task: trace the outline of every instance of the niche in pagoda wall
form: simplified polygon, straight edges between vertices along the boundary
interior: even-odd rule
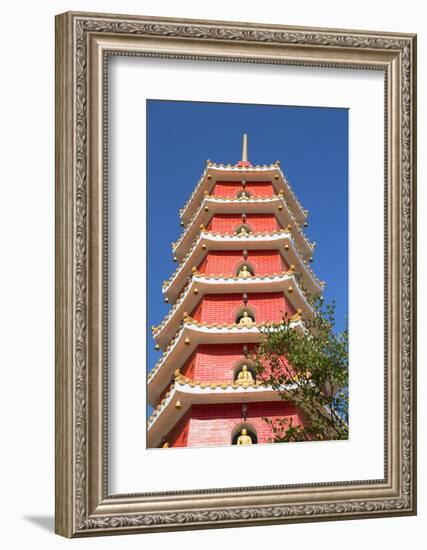
[[[245,261],[243,261],[238,264],[234,274],[235,275],[242,278],[247,278],[256,274],[255,271],[254,267],[252,263]]]
[[[234,317],[234,321],[236,324],[245,326],[246,325],[250,326],[252,324],[256,324],[258,320],[257,319],[257,314],[256,309],[252,306],[244,305],[240,307],[235,312]]]
[[[211,275],[217,275],[222,274],[226,276],[235,276],[237,272],[238,266],[245,262],[243,250],[234,251],[230,250],[214,250],[208,252],[197,268],[199,272]],[[252,266],[254,270],[254,274],[264,275],[286,271],[290,268],[278,250],[253,250],[247,249],[246,262]]]
[[[200,380],[209,382],[214,381],[227,381],[231,383],[235,378],[236,369],[243,364],[245,360],[244,353],[244,344],[239,343],[228,344],[224,343],[220,345],[212,344],[204,344],[198,345],[190,362],[193,366],[191,370],[181,369],[182,374],[196,380]],[[247,353],[253,352],[256,348],[255,344],[246,345]]]
[[[248,304],[243,304],[242,293],[204,295],[196,308],[190,315],[199,322],[208,324],[216,324],[220,323],[233,324],[235,323],[240,310],[246,309],[250,309],[255,313],[256,323],[271,322],[280,322],[285,314],[292,315],[295,313],[295,309],[282,292],[267,292],[263,293],[248,293]]]
[[[244,359],[239,360],[237,364],[234,368],[233,375],[233,380],[238,382],[239,381],[248,381],[245,379],[252,379],[252,381],[256,381],[256,371],[253,364],[250,360]],[[250,376],[246,375],[245,372],[249,372]]]
[[[242,403],[222,403],[220,408],[217,404],[198,404],[192,405],[188,436],[188,446],[230,445],[235,434],[240,427],[247,425],[256,431],[258,443],[266,443],[273,436],[271,429],[263,418],[268,417],[274,420],[278,418],[292,419],[294,424],[303,424],[294,403],[280,400],[268,402],[252,402],[247,404],[247,416],[246,421],[242,415]]]
[[[257,444],[258,440],[257,431],[255,427],[252,423],[244,422],[238,424],[233,428],[231,432],[230,443],[237,446],[239,438],[242,434],[242,430],[244,430],[246,435],[250,437],[252,441],[252,444]]]

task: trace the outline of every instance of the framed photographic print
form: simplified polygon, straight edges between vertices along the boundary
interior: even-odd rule
[[[56,532],[67,537],[416,514],[415,333],[415,135],[416,37],[410,34],[306,28],[69,12],[56,17]]]

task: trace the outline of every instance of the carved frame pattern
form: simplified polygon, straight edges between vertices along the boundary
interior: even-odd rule
[[[57,15],[56,47],[57,147],[56,180],[56,314],[57,318],[56,337],[56,532],[66,537],[184,529],[414,514],[416,509],[415,341],[415,112],[416,40],[415,35],[272,26],[243,23],[186,20],[79,13]],[[137,495],[108,495],[106,479],[106,373],[103,369],[107,343],[103,329],[106,253],[105,238],[106,198],[93,181],[106,182],[106,162],[100,168],[100,159],[106,156],[106,58],[112,54],[254,63],[280,63],[326,67],[368,68],[385,72],[385,106],[386,126],[385,149],[387,204],[386,266],[393,281],[387,293],[389,307],[386,313],[388,369],[386,395],[386,474],[385,480],[278,487],[264,487]],[[239,45],[244,55],[233,53],[233,44]]]

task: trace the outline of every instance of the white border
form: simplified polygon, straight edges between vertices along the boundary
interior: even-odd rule
[[[117,57],[110,60],[109,167],[110,179],[109,274],[109,490],[111,494],[122,493],[374,479],[383,479],[384,432],[384,326],[383,322],[384,162],[384,81],[382,72],[374,71],[198,62]],[[351,432],[349,441],[255,446],[242,449],[231,447],[176,449],[145,449],[145,291],[146,271],[145,258],[146,98],[341,107],[350,107],[349,141],[350,149],[349,227],[350,231],[349,319],[350,323],[350,412]],[[361,289],[353,283],[361,269],[370,274],[370,282]],[[158,298],[162,300],[160,280]]]

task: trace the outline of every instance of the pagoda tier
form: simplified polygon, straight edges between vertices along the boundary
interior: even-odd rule
[[[161,402],[149,419],[147,436],[149,447],[159,446],[165,433],[167,441],[171,442],[170,432],[178,425],[177,436],[183,436],[184,428],[179,429],[179,421],[190,412],[198,411],[205,419],[212,420],[221,419],[227,410],[235,412],[233,420],[242,425],[242,404],[246,405],[251,418],[257,418],[256,424],[261,428],[262,418],[266,416],[272,417],[272,403],[277,417],[291,414],[297,421],[301,421],[297,410],[293,403],[282,401],[278,392],[268,386],[257,384],[241,386],[228,381],[223,382],[219,381],[212,383],[198,382],[182,377],[177,377],[176,381],[171,385]],[[227,430],[227,436],[225,441],[221,438],[216,441],[212,439],[212,433],[207,434],[208,438],[200,438],[200,432],[194,442],[195,446],[223,444],[229,439]],[[271,435],[269,431],[265,430],[266,434]],[[195,418],[194,414],[189,418]]]
[[[180,328],[154,367],[148,375],[148,401],[152,406],[156,406],[161,395],[177,368],[180,368],[196,349],[199,344],[212,344],[217,347],[232,344],[250,345],[259,343],[262,336],[261,329],[268,328],[269,323],[264,325],[260,323],[250,327],[242,327],[235,323],[228,324],[224,323],[208,324],[202,324],[190,318],[186,317]],[[291,321],[290,326],[293,330],[304,330],[304,326],[300,316],[297,312]]]
[[[293,315],[297,310],[305,318],[311,317],[312,310],[298,284],[294,275],[294,270],[292,269],[280,274],[259,276],[253,276],[248,278],[217,276],[198,273],[193,275],[182,293],[164,319],[157,327],[153,327],[153,335],[160,348],[164,349],[178,330],[184,316],[190,312],[190,317],[195,317],[194,312],[197,308],[202,308],[209,296],[216,296],[219,292],[224,298],[224,304],[229,309],[231,302],[231,295],[237,295],[235,302],[241,306],[243,293],[247,293],[247,302],[250,307],[252,303],[251,297],[255,294],[268,296],[276,294],[283,296],[283,300],[288,302]],[[232,318],[232,311],[228,310],[231,316],[228,322],[235,322]],[[222,319],[215,319],[216,322]]]
[[[322,288],[322,282],[318,280],[306,261],[304,261],[294,242],[292,235],[292,230],[282,229],[278,231],[253,233],[246,236],[240,236],[233,233],[213,233],[202,229],[183,260],[169,280],[165,281],[163,285],[164,298],[171,303],[175,302],[177,298],[188,281],[188,277],[195,271],[203,271],[203,261],[209,252],[236,251],[241,257],[246,250],[250,259],[252,251],[274,251],[279,252],[285,265],[294,265],[296,272],[301,274],[303,286],[311,293],[320,293]],[[227,274],[233,275],[235,274],[227,271]],[[277,272],[283,271],[277,268]]]
[[[184,447],[220,445],[229,445],[237,438],[242,428],[246,426],[256,437],[255,443],[267,443],[271,437],[271,430],[264,420],[265,416],[273,420],[282,418],[292,419],[294,425],[303,424],[303,416],[293,402],[280,400],[274,390],[252,389],[238,393],[233,390],[202,391],[199,399],[193,394],[182,392],[171,393],[166,402],[164,407],[154,418],[150,423],[147,434],[148,446],[155,447],[164,446],[163,442],[167,441],[169,447]],[[179,411],[173,405],[179,398],[185,403]],[[246,415],[242,416],[242,406],[246,408]],[[232,401],[228,400],[226,396],[232,393]],[[171,424],[174,427],[167,431]],[[208,424],[209,430],[205,429]]]
[[[199,234],[201,226],[212,232],[221,232],[221,218],[234,216],[239,216],[237,224],[241,219],[243,211],[249,224],[254,221],[254,225],[260,227],[259,231],[273,231],[283,228],[290,227],[295,243],[304,261],[312,257],[313,247],[306,238],[300,226],[293,216],[282,194],[269,197],[253,197],[249,198],[206,196],[198,209],[179,239],[172,246],[174,257],[180,262]]]
[[[264,184],[267,189],[264,196],[271,196],[282,191],[296,221],[301,224],[305,222],[308,213],[303,208],[294,193],[289,183],[280,169],[280,163],[277,162],[271,165],[263,165],[240,167],[236,165],[231,165],[215,164],[209,161],[200,179],[189,200],[180,211],[181,220],[184,224],[188,224],[203,199],[205,191],[210,195],[214,186],[218,183],[225,187],[224,194],[227,196],[232,185],[225,184],[235,184],[236,189],[241,186],[242,180],[247,181],[248,185],[247,189],[250,191],[255,188],[250,186],[256,186],[257,195],[259,193],[258,189]]]
[[[272,437],[271,426],[263,419],[288,418],[298,425],[304,424],[303,418],[292,401],[283,401],[279,393],[259,380],[250,358],[267,331],[275,331],[284,318],[289,320],[289,330],[305,331],[304,320],[314,315],[305,292],[320,294],[323,286],[308,265],[315,245],[307,240],[303,231],[307,215],[292,190],[277,162],[271,165],[252,166],[247,157],[247,139],[244,135],[242,158],[236,165],[216,165],[209,161],[201,178],[187,203],[180,212],[183,233],[173,246],[175,260],[181,262],[170,279],[162,284],[165,300],[173,304],[169,312],[157,327],[152,327],[157,348],[165,350],[148,377],[147,396],[154,410],[148,421],[147,441],[149,447],[170,447],[265,443]]]

